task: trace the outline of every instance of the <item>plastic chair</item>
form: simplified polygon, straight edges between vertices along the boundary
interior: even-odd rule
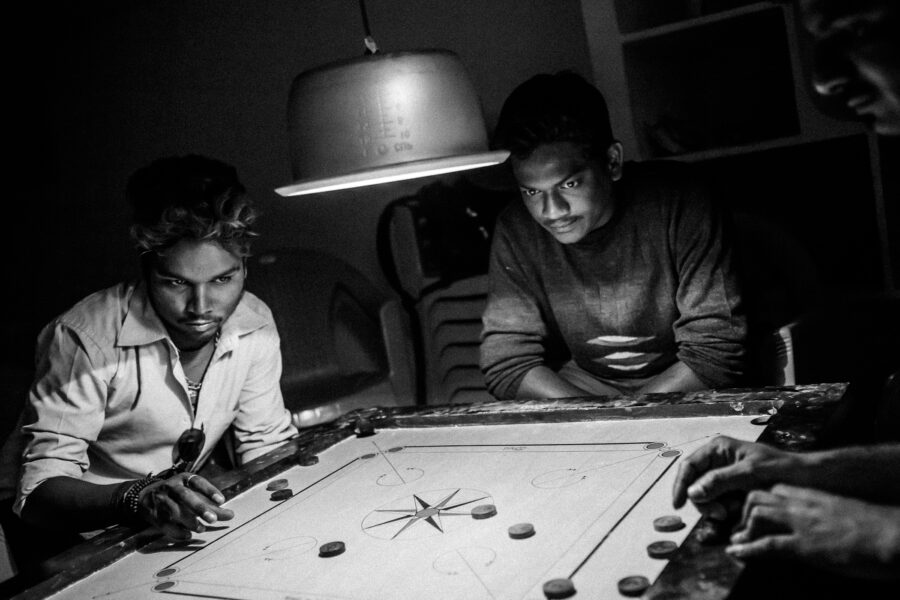
[[[879,296],[836,303],[807,313],[780,328],[773,336],[775,362],[773,372],[774,383],[782,385],[843,381],[862,383],[873,382],[881,391],[888,376],[900,367],[900,297]]]
[[[311,249],[280,249],[267,252],[250,260],[247,287],[267,303],[272,310],[281,339],[283,370],[281,383],[286,405],[293,415],[295,424],[304,427],[331,420],[350,410],[373,406],[411,405],[416,401],[412,342],[408,317],[398,302],[379,290],[355,268],[333,255]]]
[[[481,319],[487,300],[487,275],[480,275],[459,280],[448,285],[428,292],[416,306],[419,318],[422,336],[427,404],[473,403],[493,400],[486,387],[479,363],[480,349]]]

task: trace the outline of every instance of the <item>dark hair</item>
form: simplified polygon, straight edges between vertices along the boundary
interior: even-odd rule
[[[225,249],[241,257],[248,256],[251,239],[257,235],[251,228],[257,215],[234,168],[220,161],[197,155],[159,159],[135,172],[128,180],[127,194],[134,211],[134,222],[130,231],[132,239],[142,253],[160,254],[184,239],[219,242]]]
[[[492,148],[509,150],[514,157],[527,158],[538,146],[549,143],[566,141],[584,145],[589,156],[601,156],[614,140],[611,129],[607,104],[601,92],[579,75],[568,70],[552,74],[539,74],[519,85],[504,102],[492,140]]]

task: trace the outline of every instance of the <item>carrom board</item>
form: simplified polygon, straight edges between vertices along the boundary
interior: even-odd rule
[[[720,414],[690,416],[693,411],[647,411],[638,418],[609,417],[553,422],[506,422],[461,426],[397,426],[374,415],[374,435],[353,436],[354,420],[344,422],[339,436],[313,455],[308,446],[258,472],[226,504],[237,516],[179,545],[157,538],[108,566],[60,590],[52,597],[107,600],[176,597],[255,600],[400,598],[405,599],[544,599],[544,583],[560,577],[571,581],[577,598],[620,598],[617,581],[636,574],[655,582],[669,560],[649,557],[647,546],[665,539],[681,546],[701,515],[690,505],[674,511],[670,496],[679,461],[718,434],[753,441],[766,429],[758,421],[762,410],[744,410],[744,403],[731,400]],[[659,516],[678,516],[686,526],[676,531],[656,532],[652,522]],[[291,496],[274,500],[268,484],[285,479]],[[522,522],[533,526],[533,536],[512,538],[509,528]],[[341,541],[344,551],[334,556],[322,556],[323,544]]]

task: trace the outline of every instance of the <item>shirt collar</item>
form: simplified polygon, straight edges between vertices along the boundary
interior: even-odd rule
[[[126,302],[128,307],[116,345],[121,347],[149,345],[169,337],[165,327],[152,306],[144,282],[129,286]],[[252,308],[245,292],[235,310],[222,326],[219,345],[223,352],[233,348],[238,338],[267,325],[267,320]]]

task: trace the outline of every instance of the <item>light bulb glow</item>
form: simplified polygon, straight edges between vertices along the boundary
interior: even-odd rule
[[[278,188],[275,191],[282,196],[289,197],[354,188],[425,177],[491,166],[505,161],[509,154],[505,150],[478,154],[447,157],[386,166],[333,177],[312,180]]]

